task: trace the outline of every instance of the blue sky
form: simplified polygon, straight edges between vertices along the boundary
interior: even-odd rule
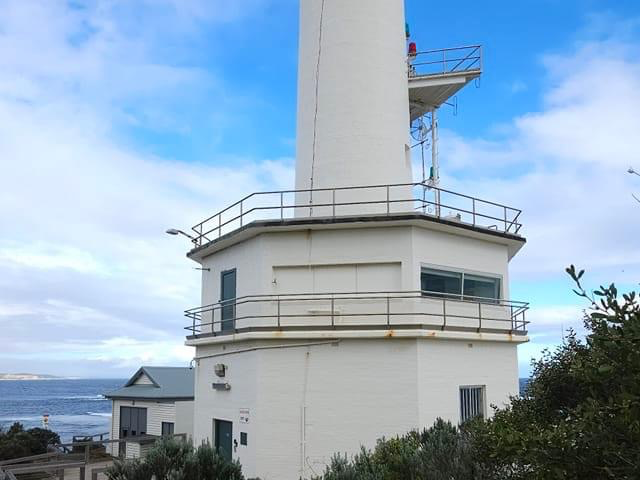
[[[184,257],[185,244],[162,233],[169,226],[187,227],[249,192],[293,186],[297,48],[297,2],[292,0],[160,0],[112,1],[0,0],[0,336],[5,346],[0,353],[0,371],[24,371],[83,376],[128,376],[140,364],[186,364],[193,353],[182,345],[183,309],[199,303],[199,275]],[[572,262],[587,270],[587,285],[614,281],[627,290],[636,287],[640,263],[638,205],[630,195],[640,191],[640,178],[625,174],[631,164],[640,170],[640,46],[640,7],[633,1],[430,2],[406,0],[407,19],[420,49],[482,43],[485,69],[478,89],[472,84],[458,95],[458,116],[444,108],[441,115],[441,159],[444,187],[522,208],[527,244],[511,265],[511,298],[531,302],[531,342],[520,348],[520,373],[527,374],[530,359],[561,340],[561,328],[579,327],[582,304],[573,294],[563,268]]]

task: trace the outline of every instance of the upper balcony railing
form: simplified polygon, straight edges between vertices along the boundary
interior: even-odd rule
[[[409,77],[416,77],[457,73],[464,72],[481,72],[482,68],[482,49],[480,45],[472,45],[470,46],[456,47],[423,51],[418,52],[414,55],[408,57],[409,69]]]
[[[247,332],[264,331],[268,332],[318,330],[404,330],[429,329],[518,334],[526,334],[528,323],[524,316],[529,304],[524,302],[422,291],[397,291],[393,292],[322,293],[250,295],[184,311],[191,324],[185,328],[191,337],[228,335]]]
[[[200,246],[258,220],[283,220],[315,217],[334,218],[349,216],[374,215],[385,216],[412,213],[416,213],[507,234],[518,235],[522,225],[519,221],[521,210],[421,183],[400,184],[275,191],[252,193],[192,227],[194,233],[193,244]]]

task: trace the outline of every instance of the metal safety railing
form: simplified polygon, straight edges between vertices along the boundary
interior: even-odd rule
[[[250,194],[192,227],[195,234],[192,240],[197,247],[243,227],[256,220],[285,219],[313,217],[325,217],[334,218],[357,215],[393,215],[405,213],[418,213],[509,234],[517,235],[523,225],[518,221],[522,210],[418,182],[414,183],[275,191],[259,192]]]
[[[408,56],[409,74],[410,77],[416,77],[457,73],[464,72],[481,72],[482,68],[482,49],[481,45],[469,45],[471,46],[456,47],[422,51],[416,53]]]
[[[526,302],[423,291],[397,291],[393,292],[364,292],[250,295],[190,309],[185,311],[185,316],[191,320],[191,324],[185,327],[192,337],[225,335],[255,331],[358,329],[427,329],[490,331],[506,333],[526,333],[528,323],[524,316],[530,305]]]
[[[66,472],[71,478],[82,480],[98,480],[98,475],[103,474],[116,456],[109,454],[110,447],[119,453],[123,450],[118,447],[125,445],[125,451],[128,444],[151,446],[162,437],[155,435],[142,435],[116,439],[107,439],[105,434],[99,434],[100,439],[93,435],[84,437],[89,440],[74,441],[69,443],[54,444],[49,446],[50,451],[46,453],[0,461],[0,480],[16,480],[16,476],[34,478],[52,478],[56,475],[59,480],[64,480]],[[169,435],[187,442],[187,436],[184,432]],[[144,451],[138,452],[143,455]]]

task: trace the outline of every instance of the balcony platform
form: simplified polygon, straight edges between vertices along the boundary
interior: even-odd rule
[[[187,337],[188,346],[203,343],[224,343],[250,340],[318,338],[322,339],[396,337],[402,338],[413,337],[486,340],[521,342],[527,341],[527,322],[525,316],[528,306],[527,302],[510,301],[467,296],[463,297],[434,292],[407,291],[399,292],[318,293],[244,296],[232,300],[187,310],[184,315],[192,321],[185,329],[190,332]],[[228,315],[231,307],[234,317],[222,319],[223,311]]]
[[[187,255],[196,261],[231,244],[269,230],[278,230],[345,228],[406,225],[423,225],[438,229],[447,229],[463,235],[479,238],[492,238],[508,245],[510,258],[521,248],[526,241],[521,235],[520,210],[500,204],[420,183],[329,188],[308,190],[289,190],[252,193],[192,227],[194,248]],[[435,191],[439,192],[440,203],[436,203]]]
[[[459,47],[418,52],[409,62],[409,76],[408,81],[410,112],[411,121],[423,115],[433,108],[438,108],[466,85],[480,76],[482,72],[482,63],[481,46],[473,45],[474,46]]]

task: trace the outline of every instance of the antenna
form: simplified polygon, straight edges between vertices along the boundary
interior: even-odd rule
[[[414,140],[418,142],[422,143],[426,141],[432,128],[425,123],[425,116],[421,116],[414,120],[411,124],[411,135]]]

